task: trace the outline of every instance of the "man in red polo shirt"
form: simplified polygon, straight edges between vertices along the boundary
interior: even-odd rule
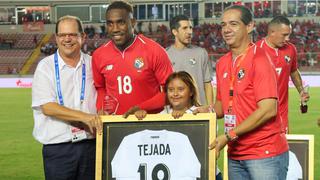
[[[290,23],[289,19],[283,16],[276,16],[269,22],[268,27],[268,33],[267,37],[257,42],[256,45],[264,49],[270,57],[276,69],[278,76],[279,102],[279,110],[282,118],[283,124],[283,131],[287,133],[289,132],[288,125],[288,89],[289,77],[290,77],[300,95],[302,102],[307,102],[309,98],[308,92],[304,89],[300,73],[297,66],[297,52],[295,46],[289,42],[289,37],[292,31],[291,23]]]
[[[133,10],[131,5],[123,1],[115,1],[108,6],[106,13],[106,21],[107,31],[111,41],[110,41],[95,51],[93,55],[93,73],[94,83],[98,93],[97,104],[97,109],[101,111],[102,109],[109,114],[124,114],[125,117],[139,109],[143,109],[151,113],[160,112],[165,104],[165,95],[160,89],[164,85],[167,78],[173,71],[172,66],[164,49],[158,44],[148,38],[141,35],[135,35],[134,32],[135,19],[133,17]]]
[[[210,145],[211,149],[215,148],[218,153],[228,143],[228,168],[229,179],[234,179],[238,180],[247,179],[255,180],[266,179],[281,180],[286,179],[288,164],[288,146],[285,135],[281,130],[281,122],[280,115],[277,111],[277,88],[276,73],[271,63],[264,50],[251,43],[250,33],[252,32],[254,25],[251,12],[246,7],[237,5],[226,8],[223,14],[221,23],[223,37],[230,50],[230,52],[220,58],[216,65],[217,85],[217,96],[214,108],[218,118],[224,117],[225,123],[225,134],[218,136],[214,142]]]

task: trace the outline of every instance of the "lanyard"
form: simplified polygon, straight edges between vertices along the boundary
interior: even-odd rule
[[[228,109],[228,113],[231,113],[232,111],[233,102],[234,92],[234,84],[235,82],[237,69],[238,69],[245,58],[249,49],[252,46],[251,42],[249,46],[244,53],[239,55],[239,56],[235,58],[234,62],[236,62],[235,68],[232,61],[229,71],[230,76],[229,89],[229,100],[228,105],[229,105]],[[238,57],[240,58],[239,60],[237,59]]]
[[[59,69],[58,59],[57,50],[54,55],[55,71],[55,75],[57,91],[59,102],[60,105],[64,105],[64,103],[61,90],[61,85]],[[80,97],[80,102],[82,103],[84,100],[85,88],[86,72],[85,63],[83,63],[82,66],[82,81]]]

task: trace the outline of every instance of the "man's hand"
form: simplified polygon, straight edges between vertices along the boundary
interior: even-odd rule
[[[202,113],[209,113],[210,111],[210,109],[208,105],[203,106],[197,107],[194,111],[193,109],[193,114]]]
[[[88,127],[91,133],[94,134],[95,130],[99,133],[97,134],[102,134],[102,121],[99,116],[100,115],[87,114],[83,119],[83,123],[85,123]]]
[[[308,102],[310,98],[309,92],[303,90],[300,92],[300,96],[301,102]]]
[[[141,109],[137,106],[134,106],[130,108],[127,112],[123,114],[123,118],[127,118],[129,115],[136,113],[135,112]]]
[[[209,149],[212,150],[212,149],[216,149],[216,159],[218,159],[220,154],[220,151],[224,148],[228,141],[226,136],[225,135],[221,135],[217,137],[215,141],[214,141],[209,145]]]

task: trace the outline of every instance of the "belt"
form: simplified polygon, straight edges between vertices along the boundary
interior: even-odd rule
[[[51,146],[60,145],[69,144],[73,144],[88,143],[95,143],[96,141],[96,139],[85,139],[77,142],[73,142],[71,141],[58,143],[50,144],[43,144],[43,146]]]

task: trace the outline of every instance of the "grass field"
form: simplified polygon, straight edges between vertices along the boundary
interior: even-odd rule
[[[41,151],[41,144],[35,141],[32,136],[33,118],[31,108],[31,89],[0,89],[0,153],[0,180],[44,180]],[[300,114],[299,107],[298,94],[294,89],[290,89],[289,116],[291,134],[315,134],[315,162],[314,166],[315,180],[320,179],[320,143],[318,138],[320,138],[320,129],[316,123],[316,119],[320,117],[320,88],[310,88],[311,99],[309,103],[309,109],[307,114]],[[222,158],[219,159],[219,167],[222,168]],[[221,121],[219,126],[222,127],[222,121]]]

